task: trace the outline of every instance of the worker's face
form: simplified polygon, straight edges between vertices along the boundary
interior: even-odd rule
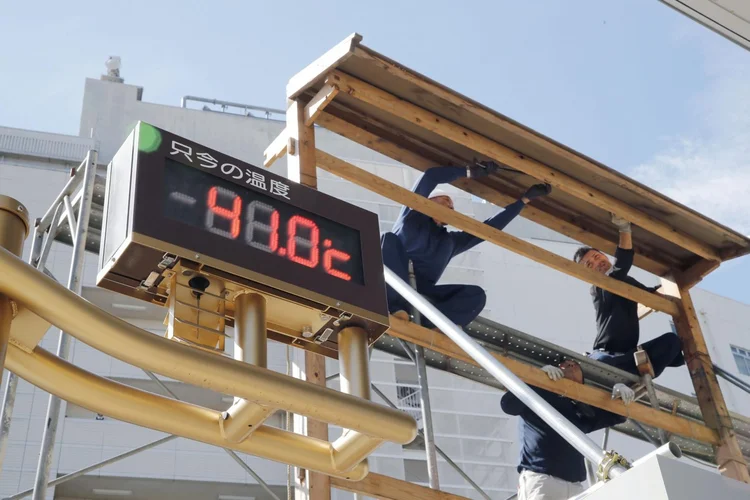
[[[449,196],[441,195],[442,196],[431,197],[430,200],[448,208],[452,210],[454,209],[453,201]],[[433,218],[434,222],[441,227],[446,225],[446,223],[435,218]]]
[[[569,379],[579,383],[583,383],[583,374],[581,368],[579,364],[572,360],[565,360],[558,366],[563,371],[565,379]]]
[[[596,250],[589,250],[584,256],[579,263],[588,268],[604,274],[608,272],[612,266],[607,256]]]

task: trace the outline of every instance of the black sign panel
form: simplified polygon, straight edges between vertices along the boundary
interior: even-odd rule
[[[387,315],[378,219],[377,215],[300,184],[141,122],[139,126],[133,202],[133,231],[248,270],[331,298],[333,303],[349,304],[383,315]]]

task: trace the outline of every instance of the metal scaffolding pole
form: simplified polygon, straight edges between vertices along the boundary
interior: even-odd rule
[[[57,478],[51,481],[46,485],[49,487],[53,487],[71,480],[103,467],[119,461],[178,438],[178,436],[170,435],[139,447],[128,451],[105,460],[91,465]],[[6,497],[2,500],[15,500],[23,498],[33,493],[33,489],[29,489],[18,493],[9,497]]]
[[[281,500],[265,481],[250,467],[233,451],[225,448],[221,448],[249,474],[253,477],[264,490],[276,500]],[[155,374],[147,370],[142,369],[164,392],[177,401],[181,401],[181,399],[175,395],[175,393],[168,388]]]
[[[435,445],[435,448],[438,454],[465,480],[486,500],[492,500],[476,482],[471,479],[439,446]],[[399,409],[375,384],[371,384],[372,390],[387,404],[392,408]],[[418,430],[418,435],[424,438],[424,434],[422,430]]]
[[[714,364],[713,367],[717,375],[718,375],[745,392],[750,393],[750,384],[748,384],[734,375],[735,374],[730,373],[718,366]]]
[[[603,450],[583,432],[572,424],[512,372],[495,358],[465,332],[453,323],[423,297],[386,267],[384,271],[387,284],[414,306],[474,360],[521,400],[528,407],[557,432],[586,458],[602,469],[604,479],[610,479],[619,476],[627,470],[620,456]]]
[[[82,279],[92,199],[96,175],[98,152],[92,149],[87,155],[83,169],[82,193],[77,223],[69,219],[71,235],[75,235],[72,259],[68,282],[68,289],[80,295],[82,287]],[[61,401],[58,397],[50,394],[45,422],[46,426],[43,434],[33,493],[33,500],[45,500],[46,493],[60,413]],[[69,358],[70,344],[70,337],[64,332],[60,330],[57,352],[57,356],[65,360]],[[63,194],[62,199],[66,198],[68,194]]]
[[[486,500],[491,500],[491,498],[483,491],[481,487],[466,474],[439,446],[435,445],[436,452],[460,475]],[[374,383],[371,383],[371,389],[389,406],[394,409],[399,409],[397,405],[390,400]],[[339,377],[339,374],[334,374],[327,377],[325,381],[330,381]],[[422,430],[418,430],[418,435],[424,439],[424,433]],[[407,352],[413,361],[413,358],[408,346],[406,343]]]
[[[0,415],[0,470],[2,470],[7,449],[7,445],[12,419],[18,382],[18,376],[9,371],[8,380],[4,393],[2,409]],[[38,267],[37,263],[41,255],[44,238],[44,232],[39,230],[39,219],[36,220],[32,242],[32,246],[29,257],[29,263],[34,266]]]
[[[430,488],[435,489],[439,489],[439,477],[437,457],[435,446],[433,425],[431,407],[424,350],[423,346],[416,346],[415,352],[411,357],[416,366],[418,381],[420,388],[420,404],[424,433],[424,437],[427,468]],[[411,287],[416,291],[417,286],[416,277],[414,271],[413,263],[410,259],[408,265],[409,279]],[[413,320],[416,324],[421,324],[421,313],[413,304],[411,313]],[[408,353],[408,347],[405,347]]]

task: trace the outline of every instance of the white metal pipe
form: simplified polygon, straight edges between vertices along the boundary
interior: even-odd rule
[[[475,361],[499,381],[520,400],[558,433],[587,459],[598,465],[605,459],[606,453],[590,438],[566,419],[511,371],[492,356],[472,338],[440,312],[434,306],[386,267],[384,271],[386,283],[415,307]],[[615,477],[626,471],[625,467],[615,463],[610,470],[610,476]]]
[[[91,149],[86,158],[83,173],[81,205],[76,226],[72,260],[68,283],[68,289],[80,295],[82,287],[82,279],[88,230],[96,173],[98,153]],[[45,422],[46,424],[43,434],[33,493],[33,500],[41,500],[45,499],[57,429],[60,415],[61,401],[58,397],[50,394]],[[68,360],[70,347],[70,338],[65,332],[60,331],[57,354],[61,359]],[[71,234],[73,231],[73,222],[70,220]]]
[[[491,500],[491,498],[483,491],[481,487],[466,474],[442,449],[435,443],[435,448],[438,454],[460,475],[486,500]],[[371,384],[372,389],[390,408],[398,409],[396,405],[375,385]],[[424,434],[422,430],[418,430],[418,434],[424,438]]]
[[[62,203],[64,197],[72,194],[77,188],[81,180],[79,175],[88,163],[89,156],[91,153],[90,151],[86,158],[79,166],[74,169],[69,180],[50,206],[50,207],[40,220],[39,224],[40,232],[45,232],[52,222],[55,210],[57,209],[58,205]]]
[[[424,430],[423,437],[424,441],[429,484],[430,488],[440,490],[439,479],[439,475],[432,417],[431,405],[424,350],[421,346],[415,346],[415,351],[411,357],[416,366],[418,381],[420,388],[420,406]],[[409,284],[413,290],[417,290],[416,276],[414,272],[413,262],[409,259],[408,266]],[[412,303],[411,312],[412,316],[415,323],[421,324],[421,313]],[[406,344],[402,343],[407,351],[410,350]]]
[[[71,234],[71,238],[74,242],[76,238],[77,224],[76,219],[71,202],[70,201],[70,197],[66,195],[63,198],[63,204],[68,222]]]
[[[683,454],[679,446],[673,442],[669,442],[665,444],[633,462],[632,467],[636,467],[641,464],[645,462],[653,457],[658,455],[677,459],[681,458]]]

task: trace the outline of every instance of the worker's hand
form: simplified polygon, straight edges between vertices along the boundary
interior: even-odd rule
[[[498,164],[492,161],[479,161],[474,164],[467,167],[467,177],[474,179],[485,177],[498,172],[500,168]]]
[[[524,194],[522,198],[526,199],[531,200],[548,195],[551,192],[552,188],[550,184],[537,184],[530,187]]]
[[[625,219],[614,214],[611,214],[611,219],[613,224],[617,227],[620,232],[631,233],[631,223]]]
[[[558,367],[550,365],[546,365],[541,368],[547,375],[551,380],[556,381],[564,378],[564,374],[563,370]]]
[[[635,399],[635,392],[631,388],[626,385],[621,383],[618,383],[614,385],[612,393],[612,399],[620,398],[626,406],[632,403]]]

